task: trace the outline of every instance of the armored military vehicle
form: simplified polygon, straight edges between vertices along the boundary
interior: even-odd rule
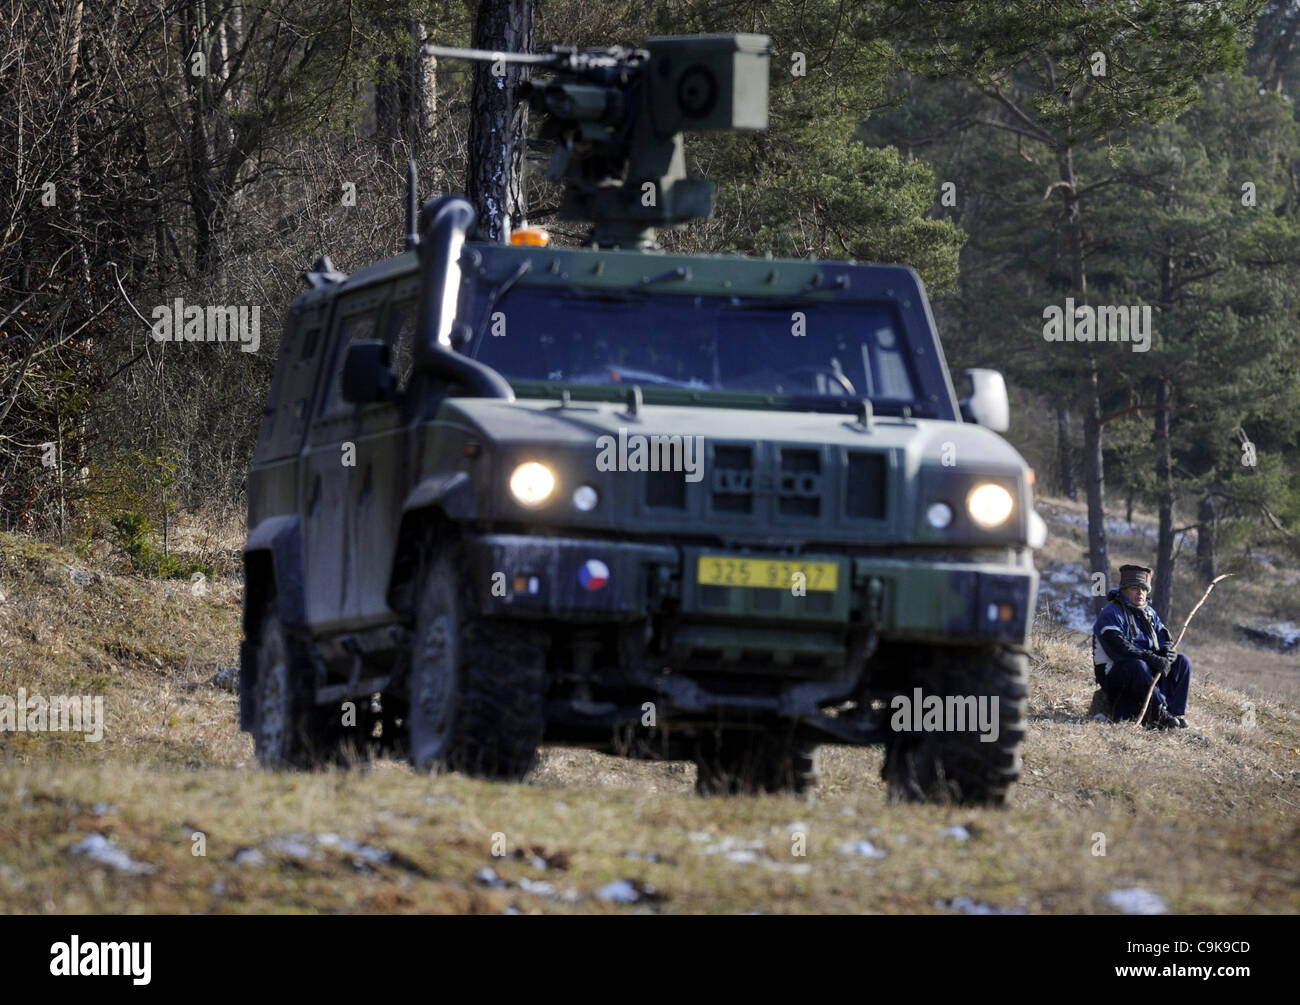
[[[1046,533],[1032,506],[1032,471],[998,434],[1009,420],[1005,386],[995,371],[971,370],[972,394],[958,402],[920,279],[909,267],[662,253],[655,232],[711,212],[711,187],[684,172],[682,132],[766,126],[768,40],[740,35],[651,39],[643,49],[520,55],[543,75],[527,96],[555,147],[550,173],[567,184],[562,216],[595,223],[586,247],[551,247],[542,232],[521,228],[506,245],[475,240],[475,210],[457,195],[429,200],[417,217],[412,193],[406,252],[344,277],[322,258],[290,310],[250,476],[240,716],[266,766],[309,766],[370,742],[404,753],[417,769],[454,769],[505,780],[526,775],[542,742],[584,745],[625,755],[695,760],[701,793],[801,791],[814,781],[818,744],[885,745],[884,778],[895,797],[1001,803],[1018,775],[1025,726],[1026,644],[1038,584],[1031,553]],[[976,704],[992,702],[992,720],[976,728]]]

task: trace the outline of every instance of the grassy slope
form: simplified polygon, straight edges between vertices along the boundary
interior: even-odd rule
[[[237,662],[238,589],[219,583],[197,598],[186,583],[153,583],[109,574],[83,588],[66,571],[81,561],[25,539],[0,535],[0,693],[104,693],[109,727],[99,745],[71,735],[0,734],[0,910],[15,912],[249,911],[603,911],[924,912],[950,909],[953,897],[1029,912],[1100,912],[1107,891],[1141,885],[1181,912],[1295,912],[1300,909],[1300,711],[1268,694],[1293,694],[1295,670],[1270,691],[1248,676],[1258,651],[1221,639],[1193,653],[1198,668],[1190,730],[1157,735],[1085,719],[1093,688],[1082,636],[1050,631],[1036,638],[1024,780],[1007,812],[888,805],[879,779],[880,751],[823,747],[823,779],[811,801],[783,797],[701,800],[693,796],[693,766],[629,762],[564,747],[548,749],[530,785],[492,785],[454,776],[418,778],[396,762],[379,762],[348,772],[274,775],[255,770],[249,738],[237,730],[237,699],[207,683],[219,668]],[[67,853],[70,846],[98,831],[155,871],[129,876]],[[619,878],[655,888],[634,907],[615,905],[594,894]],[[390,853],[375,863],[318,837],[332,833]],[[866,840],[887,854],[881,859],[845,851],[843,846]],[[1246,691],[1257,705],[1255,727],[1240,725]],[[510,885],[495,889],[474,878],[486,866]],[[263,865],[233,861],[249,848],[259,849]],[[192,855],[194,832],[206,835],[206,856]],[[507,857],[490,854],[497,833],[504,835]],[[940,833],[956,824],[968,829],[967,841]],[[309,850],[275,840],[306,835]],[[1106,856],[1093,855],[1097,833],[1105,834]],[[807,854],[792,854],[801,833]]]

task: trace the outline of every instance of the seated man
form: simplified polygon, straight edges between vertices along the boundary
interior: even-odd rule
[[[1111,703],[1115,720],[1135,719],[1139,714],[1155,674],[1163,673],[1152,695],[1143,725],[1161,729],[1187,727],[1185,714],[1190,685],[1190,664],[1186,657],[1173,651],[1170,634],[1155,611],[1147,605],[1152,569],[1126,564],[1120,568],[1120,587],[1108,593],[1109,603],[1095,621],[1093,646],[1096,679]]]

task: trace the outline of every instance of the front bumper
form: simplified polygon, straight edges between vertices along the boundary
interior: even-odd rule
[[[1026,646],[1037,594],[1038,576],[1035,569],[991,563],[811,554],[805,560],[837,563],[841,570],[839,591],[831,598],[811,594],[813,603],[788,591],[737,587],[704,590],[693,580],[697,557],[705,551],[751,558],[782,558],[768,553],[607,540],[512,534],[475,535],[466,542],[471,573],[484,613],[522,618],[587,622],[627,622],[669,612],[685,623],[727,625],[738,631],[806,628],[821,633],[854,626],[872,628],[882,640],[951,644],[997,643]]]

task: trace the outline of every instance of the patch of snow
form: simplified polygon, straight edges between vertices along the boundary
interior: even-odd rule
[[[1109,892],[1103,900],[1107,905],[1125,914],[1136,915],[1153,915],[1164,914],[1167,910],[1164,900],[1159,895],[1141,888],[1126,888]]]
[[[596,891],[596,898],[609,902],[630,904],[637,902],[641,896],[635,885],[630,880],[622,879],[607,884]]]
[[[556,887],[552,883],[544,881],[536,881],[523,877],[518,882],[518,886],[522,891],[539,896],[550,897],[556,894]]]
[[[1273,623],[1265,627],[1270,631],[1280,636],[1285,647],[1289,648],[1300,642],[1300,627],[1290,621]]]
[[[233,858],[234,863],[238,865],[259,867],[267,864],[267,860],[264,854],[258,848],[245,848],[237,851]]]
[[[964,842],[972,836],[965,826],[958,825],[940,830],[940,835],[951,838],[958,842]]]
[[[319,860],[324,856],[299,835],[286,835],[288,836],[274,838],[266,842],[266,846],[272,850],[280,852],[298,860]]]
[[[101,833],[96,832],[89,835],[69,849],[70,854],[83,856],[95,862],[125,873],[136,875],[147,875],[156,872],[155,866],[134,860],[128,852],[114,844]]]
[[[338,835],[333,833],[328,833],[317,836],[316,843],[321,846],[334,848],[353,855],[362,862],[373,864],[384,864],[389,862],[393,856],[389,851],[360,843],[352,839],[342,838]]]
[[[856,842],[848,842],[840,845],[839,850],[842,854],[859,856],[874,859],[880,859],[887,856],[887,852],[878,848],[868,839]]]
[[[1273,645],[1285,651],[1289,651],[1300,644],[1300,627],[1289,621],[1282,622],[1247,624],[1239,624],[1238,628],[1255,641]]]
[[[1040,570],[1040,577],[1038,602],[1040,607],[1046,610],[1048,617],[1075,631],[1090,633],[1095,619],[1092,609],[1091,576],[1081,564],[1050,562]]]

